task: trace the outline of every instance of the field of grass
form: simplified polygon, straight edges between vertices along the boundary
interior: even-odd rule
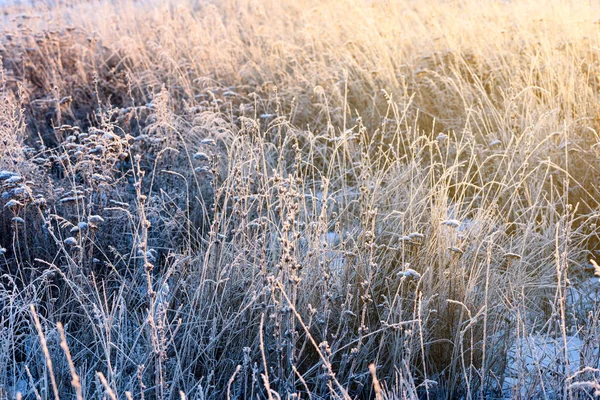
[[[472,399],[591,399],[600,397],[600,193],[600,3],[581,0],[397,0],[66,0],[3,6],[0,25],[0,399]]]

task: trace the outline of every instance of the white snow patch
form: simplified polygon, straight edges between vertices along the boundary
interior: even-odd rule
[[[533,334],[516,341],[508,351],[508,360],[503,388],[506,398],[522,398],[532,393],[551,398],[560,398],[562,394],[556,391],[563,379],[569,379],[584,367],[600,368],[600,365],[581,365],[593,360],[598,364],[598,348],[576,336],[566,335],[566,353],[564,341],[562,336],[554,337],[538,334]]]

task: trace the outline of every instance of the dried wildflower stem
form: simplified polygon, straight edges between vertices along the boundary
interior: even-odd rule
[[[152,273],[154,266],[150,261],[148,255],[148,231],[150,227],[150,222],[147,218],[146,211],[146,202],[147,196],[142,193],[142,187],[143,179],[145,174],[140,165],[141,157],[135,156],[136,168],[136,180],[135,184],[138,216],[139,220],[140,232],[139,241],[137,245],[137,250],[141,256],[143,268],[143,272],[146,278],[146,286],[148,302],[148,312],[147,319],[150,330],[151,340],[153,348],[155,369],[154,373],[157,396],[160,399],[164,399],[164,383],[162,367],[162,359],[163,355],[162,348],[162,336],[156,320],[157,293],[154,289]]]
[[[51,384],[54,394],[55,399],[58,400],[60,399],[59,393],[54,374],[52,361],[50,355],[47,345],[46,339],[39,319],[35,309],[34,304],[30,305],[30,310],[33,317],[40,341],[45,358],[47,367],[51,382]]]
[[[278,287],[298,321],[304,330],[307,337],[309,339],[327,370],[333,381],[334,381],[337,388],[342,394],[345,399],[351,399],[346,390],[340,383],[337,379],[333,370],[331,364],[324,355],[321,350],[319,346],[314,339],[306,325],[304,323],[300,315],[297,311],[295,305],[292,303],[287,295],[283,286],[279,281],[275,281],[275,283]]]
[[[561,231],[560,228],[560,223],[556,223],[555,246],[555,261],[557,278],[556,295],[558,303],[560,316],[559,326],[562,340],[564,362],[568,372],[570,364],[569,349],[567,339],[566,324],[567,326],[566,313],[566,298],[565,293],[568,279],[567,272],[568,263],[566,250],[560,251],[561,248],[559,240]],[[563,385],[563,397],[571,400],[573,397],[573,391],[569,385]]]
[[[76,371],[71,355],[70,350],[66,338],[65,332],[62,323],[58,321],[57,326],[59,331],[61,339],[60,345],[64,352],[67,360],[72,378],[71,383],[76,392],[76,400],[83,400],[82,390],[81,383],[79,376]]]
[[[30,383],[36,398],[36,400],[42,400],[42,398],[39,392],[36,387],[35,382],[28,366],[25,366],[25,370]]]
[[[375,393],[375,399],[378,400],[383,400],[383,394],[382,396],[383,391],[380,384],[376,374],[376,367],[373,363],[369,365],[369,371],[371,375],[372,379],[372,382]]]
[[[241,368],[241,365],[237,365],[237,366],[234,372],[228,382],[227,387],[227,399],[230,399],[231,397],[231,387],[235,379]]]
[[[292,369],[302,384],[308,396],[309,400],[313,399],[312,398],[312,395],[306,381],[301,374],[300,374],[295,365],[292,365]]]
[[[105,389],[107,394],[111,400],[117,400],[117,397],[115,393],[110,387],[107,380],[102,372],[98,371],[99,372],[96,372],[97,377],[98,377]]]
[[[270,384],[268,372],[268,365],[267,361],[263,335],[264,323],[264,312],[261,316],[261,319],[259,329],[259,333],[260,349],[263,363],[264,373],[260,375],[262,375],[263,381],[267,394],[268,400],[273,400],[272,391]]]
[[[490,271],[492,259],[492,248],[494,236],[492,236],[489,241],[486,264],[485,277],[484,299],[483,312],[483,330],[482,353],[481,372],[482,382],[480,383],[479,392],[480,396],[484,396],[485,379],[487,348],[487,335],[488,313],[489,292],[490,278]]]

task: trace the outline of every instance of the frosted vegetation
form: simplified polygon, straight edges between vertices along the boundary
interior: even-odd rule
[[[0,398],[153,399],[454,399],[531,398],[590,399],[600,396],[600,186],[600,5],[586,1],[394,1],[326,0],[117,1],[99,0],[4,6],[0,29]]]

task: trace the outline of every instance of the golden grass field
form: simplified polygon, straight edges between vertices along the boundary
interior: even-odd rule
[[[590,1],[394,0],[61,0],[0,6],[0,398],[35,399],[591,399],[600,397],[600,63],[600,4]]]

